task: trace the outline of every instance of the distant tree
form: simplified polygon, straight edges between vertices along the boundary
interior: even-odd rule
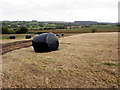
[[[14,30],[9,30],[8,34],[15,34],[17,32]]]
[[[21,27],[17,30],[16,31],[17,34],[22,34],[28,32],[28,29],[25,27]]]
[[[5,26],[2,26],[2,34],[8,34],[9,32],[9,28]]]

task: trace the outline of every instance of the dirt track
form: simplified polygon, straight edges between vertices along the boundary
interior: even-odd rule
[[[32,45],[31,41],[33,40],[28,40],[26,41],[19,41],[5,44],[1,45],[2,47],[2,54],[4,54],[11,51],[22,48],[28,47]]]

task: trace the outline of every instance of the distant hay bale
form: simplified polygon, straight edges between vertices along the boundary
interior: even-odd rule
[[[94,27],[91,31],[93,32],[91,33],[95,33],[97,31]]]
[[[11,35],[10,34],[9,39],[15,39],[16,38],[15,35]]]
[[[56,36],[62,36],[60,34],[56,34]]]
[[[41,34],[35,35],[32,41],[32,45],[33,47],[35,52],[46,52],[58,50],[59,45],[59,41],[57,37],[52,33],[45,33]]]
[[[64,36],[64,34],[61,34],[61,36]]]
[[[26,40],[27,39],[30,39],[31,37],[31,35],[25,35]]]

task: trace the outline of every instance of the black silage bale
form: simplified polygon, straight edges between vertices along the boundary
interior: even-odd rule
[[[9,39],[15,39],[16,38],[15,35],[11,35],[10,34]]]
[[[25,35],[26,40],[27,39],[30,39],[31,37],[31,35]]]
[[[60,34],[56,34],[56,36],[60,36]]]
[[[32,45],[33,47],[35,52],[46,52],[58,50],[59,45],[59,41],[57,37],[52,33],[45,33],[41,34],[35,35],[32,41]]]
[[[64,36],[64,34],[61,34],[61,36]]]

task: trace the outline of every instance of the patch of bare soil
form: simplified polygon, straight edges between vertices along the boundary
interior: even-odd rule
[[[0,50],[2,49],[2,54],[4,54],[11,51],[22,48],[24,48],[28,47],[32,45],[32,40],[28,40],[26,41],[18,41],[10,43],[5,44],[1,44],[0,47],[2,47]]]
[[[68,37],[60,38],[60,46],[58,51],[56,51],[45,53],[35,53],[32,47],[24,48],[17,50],[12,51],[2,55],[3,63],[3,73],[2,84],[3,88],[111,88],[118,87],[119,82],[118,81],[118,65],[119,67],[118,60],[118,34],[116,33],[96,33],[92,34],[88,33],[90,34],[82,34],[70,36]]]

